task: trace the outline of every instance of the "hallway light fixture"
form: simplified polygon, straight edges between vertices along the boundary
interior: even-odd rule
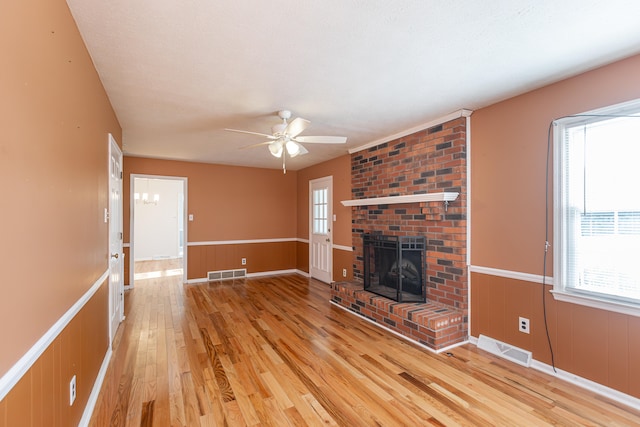
[[[152,200],[149,199],[149,181],[147,178],[146,183],[146,187],[147,191],[142,193],[136,192],[134,193],[134,197],[135,203],[142,203],[146,205],[149,204],[157,205],[161,196],[157,193],[155,193]]]
[[[136,203],[150,204],[157,205],[159,201],[160,195],[158,194],[154,194],[152,200],[149,199],[149,194],[145,192],[141,195],[137,191],[134,195],[134,199]]]

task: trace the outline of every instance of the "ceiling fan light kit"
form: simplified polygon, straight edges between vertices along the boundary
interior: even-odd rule
[[[283,148],[282,144],[276,141],[276,142],[269,144],[268,148],[271,153],[274,157],[279,158],[282,156],[283,152]]]
[[[301,153],[300,146],[300,145],[291,140],[287,141],[285,147],[286,145],[287,153],[292,157],[294,157]]]
[[[278,115],[282,122],[273,126],[271,135],[256,132],[232,129],[224,129],[227,131],[237,132],[265,137],[270,140],[262,143],[254,144],[246,148],[250,148],[265,145],[267,145],[270,152],[274,157],[283,159],[283,170],[286,174],[286,153],[292,158],[309,152],[301,143],[324,143],[341,144],[346,143],[347,137],[331,136],[298,136],[310,125],[309,121],[299,117],[290,122],[291,114],[290,110],[280,110]]]

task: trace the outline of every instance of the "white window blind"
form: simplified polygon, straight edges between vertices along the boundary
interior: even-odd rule
[[[569,118],[558,121],[559,127],[556,137],[556,175],[556,220],[558,247],[555,260],[558,282],[556,286],[565,291],[589,294],[598,298],[621,300],[627,303],[640,303],[640,178],[640,117],[609,117],[613,115],[627,115],[640,113],[639,105],[630,111],[624,109]]]

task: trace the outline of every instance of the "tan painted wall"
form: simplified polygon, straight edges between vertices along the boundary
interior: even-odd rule
[[[108,226],[103,220],[103,210],[108,207],[108,132],[121,142],[121,129],[75,24],[64,0],[32,0],[21,2],[3,2],[0,14],[0,51],[3,57],[0,72],[0,112],[2,132],[0,143],[0,189],[5,201],[0,214],[4,225],[0,253],[3,276],[3,294],[0,300],[0,375],[4,375],[108,269]],[[77,316],[20,382],[37,381],[25,388],[21,385],[12,390],[0,406],[14,425],[29,425],[26,419],[31,414],[15,411],[41,396],[44,404],[51,405],[64,425],[77,424],[108,344],[106,284],[103,284],[97,295],[86,305],[93,309]],[[78,374],[78,403],[70,410],[63,396],[68,396],[68,384],[72,371]],[[38,388],[38,378],[42,378],[42,387],[52,386],[46,390]],[[49,410],[44,412],[47,423]]]
[[[2,194],[12,207],[2,209],[4,227],[0,258],[5,266],[3,281],[7,285],[0,301],[0,336],[4,337],[0,351],[0,373],[4,373],[14,363],[75,303],[108,268],[108,225],[103,222],[103,209],[108,207],[107,135],[110,131],[120,142],[121,130],[65,2],[61,0],[7,3],[0,15],[0,48],[3,65],[0,69],[0,116],[3,120],[0,163]]]
[[[548,126],[551,120],[567,115],[579,113],[613,104],[640,98],[640,55],[610,65],[476,111],[471,119],[471,265],[539,275],[543,275],[545,168]],[[640,318],[555,301],[547,292],[547,306],[550,334],[555,353],[555,362],[559,368],[640,398],[640,369],[634,361],[640,359]],[[535,359],[551,363],[544,326],[541,285],[528,282],[474,273],[471,278],[471,334],[476,337],[484,334],[532,351]],[[517,331],[518,316],[531,318],[531,336]],[[553,249],[548,254],[547,276],[553,276]],[[553,246],[553,227],[552,220],[548,238]],[[550,194],[550,221],[553,198]]]
[[[333,212],[336,216],[336,221],[332,223],[333,231],[333,242],[338,245],[352,247],[351,230],[351,208],[343,206],[339,201],[351,199],[351,170],[350,155],[345,155],[298,171],[297,188],[297,238],[304,239],[309,239],[309,181],[329,176],[333,176]],[[334,248],[333,280],[342,280],[342,269],[346,268],[348,272],[347,279],[352,278],[352,253]],[[307,258],[298,257],[297,264],[299,270],[309,272],[308,248],[298,250],[303,257],[306,253]]]
[[[211,242],[235,240],[294,239],[296,235],[296,171],[290,171],[284,174],[278,169],[265,169],[130,157],[124,157],[124,226],[125,242],[130,242],[129,192],[131,174],[143,174],[182,177],[188,178],[188,190],[187,195],[188,213],[194,215],[194,222],[188,222],[188,242]],[[213,271],[242,268],[241,258],[247,258],[246,268],[249,273],[295,269],[295,242],[262,243],[246,244],[189,246],[187,260],[188,279],[205,279],[207,271]]]
[[[129,242],[129,187],[131,174],[147,174],[188,178],[188,213],[194,215],[194,221],[188,223],[188,242],[282,238],[294,238],[296,230],[295,201],[296,171],[289,171],[284,175],[280,169],[265,169],[152,159],[124,156],[124,226],[125,242]]]
[[[544,224],[545,166],[548,126],[553,119],[635,99],[640,97],[640,55],[628,59],[499,103],[476,111],[471,115],[471,261],[472,265],[496,268],[542,275],[542,257],[544,245]],[[549,253],[549,261],[553,258],[552,249]],[[552,261],[548,271],[552,272]]]
[[[188,212],[194,214],[194,222],[189,223],[188,238],[190,242],[292,238],[308,239],[309,221],[308,210],[309,180],[329,176],[334,176],[334,212],[338,218],[334,225],[334,242],[339,245],[351,247],[351,209],[343,206],[339,201],[350,199],[350,156],[346,155],[299,171],[290,171],[285,175],[279,170],[249,168],[132,157],[124,157],[124,226],[125,242],[129,242],[129,191],[131,174],[142,174],[183,177],[188,177]],[[308,246],[300,242],[293,247],[287,243],[277,244],[284,256],[274,260],[272,243],[267,251],[259,251],[260,245],[250,245],[243,249],[241,245],[228,245],[216,248],[211,245],[189,248],[189,279],[202,278],[205,272],[220,269],[240,268],[239,260],[228,258],[229,254],[240,254],[247,252],[248,272],[255,272],[296,268],[308,272]],[[338,281],[342,276],[342,269],[347,268],[348,278],[352,277],[351,252],[346,256],[339,250],[334,250],[334,276]]]

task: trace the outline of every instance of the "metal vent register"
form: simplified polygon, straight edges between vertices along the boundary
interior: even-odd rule
[[[243,278],[247,276],[247,269],[237,269],[233,270],[212,271],[207,273],[207,281],[216,281],[232,279],[237,278]]]

